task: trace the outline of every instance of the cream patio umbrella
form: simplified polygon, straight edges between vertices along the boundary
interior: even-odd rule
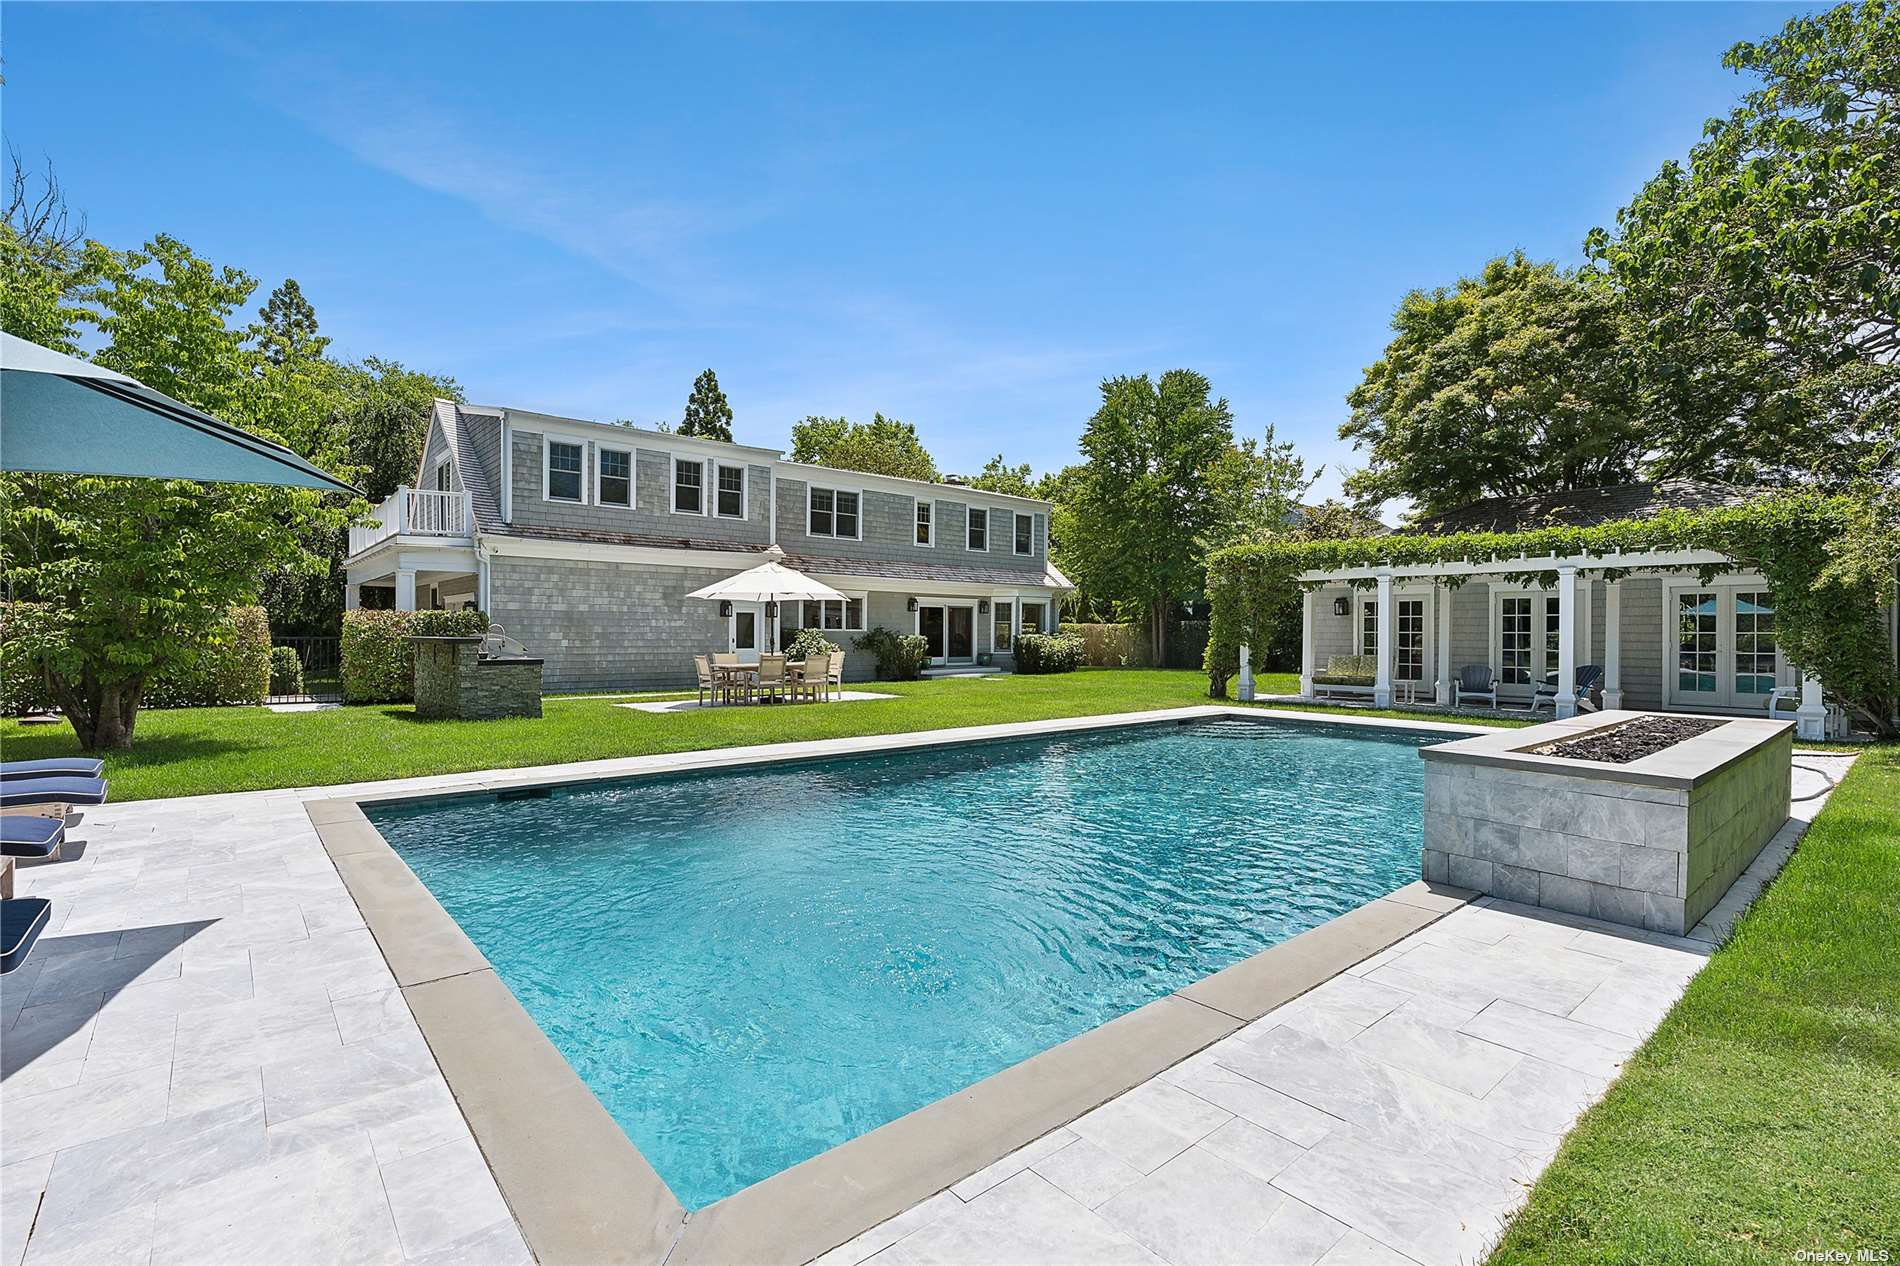
[[[778,604],[787,601],[845,601],[846,595],[783,564],[784,552],[775,542],[764,552],[768,561],[745,571],[692,592],[688,597],[712,601],[768,604],[768,616],[771,622],[772,646],[779,646]]]

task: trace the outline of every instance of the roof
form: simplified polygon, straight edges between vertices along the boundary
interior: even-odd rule
[[[1430,516],[1400,530],[1407,533],[1433,535],[1472,532],[1510,532],[1546,527],[1588,527],[1607,522],[1648,517],[1665,510],[1700,510],[1744,504],[1755,491],[1719,483],[1684,479],[1625,484],[1512,497],[1487,498],[1441,514]]]
[[[487,471],[472,448],[472,440],[465,427],[460,425],[460,408],[454,402],[438,398],[435,402],[435,415],[455,460],[456,468],[464,489],[468,491],[477,527],[483,531],[499,531],[503,526],[498,501],[489,481]]]

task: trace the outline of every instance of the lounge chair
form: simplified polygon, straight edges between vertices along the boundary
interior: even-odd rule
[[[13,778],[0,779],[0,809],[35,808],[56,805],[94,805],[106,803],[108,783],[102,778],[72,777]]]
[[[1376,677],[1377,657],[1368,655],[1329,656],[1325,671],[1312,677],[1314,696],[1333,695],[1369,696],[1373,694]]]
[[[26,960],[38,936],[48,923],[51,903],[45,897],[0,898],[0,974],[10,973]]]
[[[0,855],[37,859],[55,857],[63,842],[65,826],[63,820],[45,817],[24,815],[0,815]]]
[[[98,758],[60,757],[34,760],[0,762],[0,779],[67,776],[71,777],[98,778],[102,776],[104,762]]]
[[[1466,665],[1459,669],[1453,685],[1453,707],[1466,706],[1468,701],[1487,700],[1495,711],[1499,706],[1495,674],[1489,665]]]
[[[829,652],[826,679],[828,696],[834,687],[840,696],[842,692],[842,674],[844,669],[845,657],[844,651]]]
[[[721,685],[712,673],[708,656],[699,655],[693,657],[697,679],[699,704],[705,705],[709,696],[717,699]]]
[[[1575,668],[1575,691],[1578,708],[1582,711],[1593,712],[1597,710],[1596,705],[1590,701],[1589,696],[1597,687],[1603,677],[1603,668],[1597,665],[1582,665]],[[1535,689],[1531,706],[1533,713],[1548,705],[1554,712],[1557,690],[1556,679],[1554,673]]]

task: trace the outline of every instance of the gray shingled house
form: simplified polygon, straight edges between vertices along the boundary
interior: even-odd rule
[[[776,621],[783,640],[800,627],[824,628],[847,652],[847,677],[868,679],[875,661],[851,643],[870,627],[926,637],[934,666],[1011,668],[1014,639],[1023,630],[1051,630],[1069,583],[1047,560],[1049,503],[971,489],[826,468],[784,460],[781,452],[508,408],[463,405],[437,400],[414,487],[403,487],[374,511],[375,524],[351,529],[345,606],[378,605],[407,610],[477,605],[546,663],[545,682],[552,690],[660,688],[690,684],[693,655],[725,649],[752,660],[764,649],[772,624],[763,606],[690,600],[688,593],[760,563],[775,543],[788,565],[847,595],[844,602],[789,604]]]

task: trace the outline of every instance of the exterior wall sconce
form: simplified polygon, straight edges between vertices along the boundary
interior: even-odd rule
[[[990,609],[990,601],[987,599],[979,599],[978,608],[979,613],[988,613]]]
[[[1349,599],[1344,596],[1339,596],[1335,598],[1333,606],[1335,615],[1341,617],[1346,616],[1349,612]]]
[[[721,601],[719,608],[719,614],[721,618],[726,618],[732,616],[732,603],[729,601]]]
[[[917,612],[919,604],[916,596],[908,598],[906,608],[907,612]]]
[[[777,619],[779,612],[779,604],[775,601],[770,601],[765,604],[764,612],[767,619]]]

